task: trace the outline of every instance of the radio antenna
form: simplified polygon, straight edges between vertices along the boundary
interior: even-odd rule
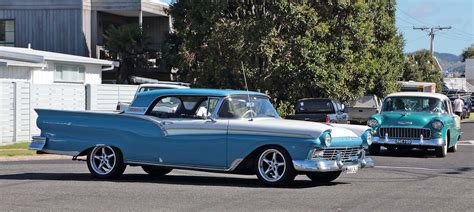
[[[241,63],[243,74],[245,86],[247,93],[248,100],[250,105],[249,105],[252,112],[250,112],[250,121],[253,121],[253,104],[252,104],[250,96],[247,82],[246,78],[246,74],[243,62],[241,60]]]

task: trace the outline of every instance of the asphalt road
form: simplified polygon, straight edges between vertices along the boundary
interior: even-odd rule
[[[393,154],[383,151],[381,156],[375,156],[376,168],[363,170],[353,175],[343,175],[331,184],[314,184],[304,176],[298,176],[294,184],[286,188],[269,188],[261,186],[255,176],[232,175],[180,170],[175,170],[164,178],[156,179],[150,177],[137,167],[128,167],[122,178],[114,181],[103,181],[94,179],[90,176],[85,163],[67,160],[57,160],[0,162],[0,211],[31,211],[75,211],[100,211],[241,211],[282,211],[350,211],[474,211],[474,145],[460,145],[457,153],[449,153],[446,158],[437,158],[433,155],[414,150]],[[463,128],[465,132],[463,139],[474,140],[474,124],[464,124]]]

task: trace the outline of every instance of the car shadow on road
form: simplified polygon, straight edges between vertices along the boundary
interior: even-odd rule
[[[256,188],[267,187],[259,182],[255,177],[255,179],[228,177],[198,176],[169,175],[158,177],[153,177],[146,174],[123,174],[120,178],[113,180],[102,180],[94,178],[89,174],[83,173],[23,173],[19,174],[0,175],[0,180],[39,180],[62,181],[102,181],[118,183],[145,183],[168,184],[185,185],[208,186],[240,187]],[[294,182],[284,187],[279,188],[288,188],[295,189],[329,186],[334,186],[342,184],[350,184],[343,182],[318,183],[307,180],[295,180]]]
[[[431,150],[413,149],[398,149],[390,151],[387,149],[382,149],[379,154],[378,154],[374,156],[389,157],[402,157],[421,158],[436,158],[436,156],[435,151]]]

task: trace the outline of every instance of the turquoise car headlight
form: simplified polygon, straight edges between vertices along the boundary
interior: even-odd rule
[[[431,123],[431,124],[433,128],[437,130],[441,130],[444,126],[443,122],[439,120],[436,120]]]
[[[374,128],[376,125],[377,127],[378,121],[375,119],[369,119],[367,123],[368,126],[372,128]]]
[[[329,147],[331,143],[332,139],[332,137],[330,133],[330,131],[327,131],[325,132],[321,135],[319,139],[320,139],[321,144],[327,147]]]
[[[369,145],[373,144],[372,143],[372,134],[369,132],[367,135],[366,139],[366,143]]]
[[[362,136],[362,140],[366,142],[364,143],[368,145],[366,146],[370,146],[372,143],[372,130],[367,130]]]

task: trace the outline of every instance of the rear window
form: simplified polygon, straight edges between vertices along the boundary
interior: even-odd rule
[[[311,99],[307,100],[301,100],[297,101],[297,103],[295,107],[298,113],[335,113],[335,110],[332,101],[328,99]]]
[[[138,93],[142,93],[143,92],[156,90],[163,89],[171,89],[168,87],[142,87],[138,92]]]
[[[376,108],[376,104],[375,99],[373,96],[365,96],[355,101],[351,104],[351,107],[358,108]]]

